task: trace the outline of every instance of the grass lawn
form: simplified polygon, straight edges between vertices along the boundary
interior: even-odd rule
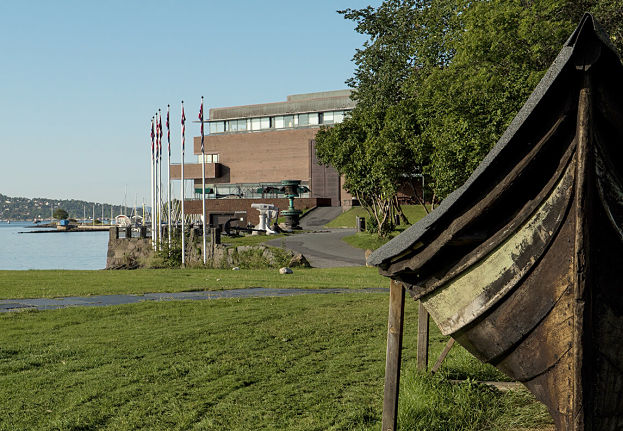
[[[42,312],[0,313],[0,430],[260,430],[379,430],[381,418],[388,294],[353,293],[299,297],[163,302],[96,308],[74,308]],[[498,379],[497,370],[479,363],[459,347],[452,350],[440,375],[432,378],[414,371],[417,306],[409,301],[405,311],[404,372],[401,380],[400,429],[430,431],[536,429],[551,422],[542,406],[526,391],[500,393],[474,383],[450,384],[446,378]],[[446,339],[432,330],[431,358],[436,358]]]
[[[404,205],[402,208],[410,223],[409,225],[401,225],[397,227],[396,231],[392,232],[385,238],[379,238],[376,234],[372,234],[365,232],[360,232],[343,238],[342,240],[354,247],[364,249],[370,249],[374,250],[387,242],[402,232],[412,224],[418,221],[426,215],[424,208],[420,205]],[[356,217],[368,217],[367,212],[361,207],[354,207],[343,213],[325,226],[332,228],[339,228],[343,227],[352,228],[356,227]]]
[[[368,213],[361,207],[354,207],[346,211],[325,225],[329,228],[356,228],[356,217],[368,217]],[[404,213],[408,219],[410,224],[415,223],[426,215],[426,212],[421,205],[403,205],[402,208]]]
[[[102,271],[35,270],[23,271],[0,271],[0,299],[6,299],[113,294],[137,294],[153,292],[169,292],[234,289],[252,287],[297,288],[348,288],[389,287],[389,280],[379,275],[377,269],[362,267],[343,267],[339,268],[327,268],[293,269],[294,273],[289,275],[280,275],[276,269],[234,271],[227,269],[142,269],[130,271]]]

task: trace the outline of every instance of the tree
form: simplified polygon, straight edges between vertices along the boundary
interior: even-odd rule
[[[411,0],[388,0],[376,9],[369,7],[358,10],[349,9],[337,12],[356,22],[356,31],[369,37],[362,49],[357,51],[353,59],[356,65],[355,75],[346,82],[354,89],[352,98],[358,103],[346,122],[329,129],[322,129],[316,137],[317,158],[323,163],[331,165],[345,178],[345,188],[356,197],[375,222],[378,234],[383,236],[393,229],[396,216],[400,216],[406,221],[397,199],[398,187],[424,172],[423,168],[428,162],[427,143],[414,142],[414,138],[420,130],[414,114],[412,96],[404,92],[404,85],[414,71],[419,73],[446,63],[453,54],[446,49],[449,31],[443,32],[440,28],[453,29],[451,1]],[[443,6],[431,8],[432,3]]]
[[[324,129],[317,136],[317,151],[320,162],[332,165],[346,178],[345,187],[359,199],[378,224],[378,231],[381,236],[393,227],[392,212],[401,212],[395,198],[398,186],[419,173],[425,175],[434,197],[442,199],[463,183],[497,141],[536,86],[585,12],[591,10],[610,35],[610,42],[623,54],[623,0],[477,0],[386,0],[377,8],[337,11],[356,23],[355,30],[369,38],[354,55],[355,73],[347,82],[352,87],[357,106],[345,122],[331,129]]]
[[[68,219],[69,215],[68,212],[61,208],[56,208],[53,213],[53,217],[58,220],[63,220]]]

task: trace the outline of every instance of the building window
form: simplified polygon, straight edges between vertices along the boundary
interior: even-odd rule
[[[225,122],[223,121],[216,121],[214,122],[209,122],[209,133],[221,133],[225,132]]]
[[[285,115],[287,116],[283,116],[284,126],[284,128],[291,128],[295,126],[294,119],[295,121],[295,119],[294,115]]]
[[[301,126],[305,126],[309,125],[309,114],[299,114],[298,117],[298,125]]]
[[[334,122],[334,113],[332,112],[326,112],[322,114],[323,120],[322,119],[322,124],[333,124]]]
[[[335,111],[333,112],[334,118],[334,123],[339,123],[343,122],[344,118],[344,111]]]
[[[264,117],[260,118],[260,128],[263,129],[269,129],[270,127],[270,118],[268,117]]]
[[[219,154],[205,154],[205,163],[218,163],[219,161]],[[201,164],[202,160],[202,155],[198,155],[197,158],[199,164]]]
[[[256,131],[260,130],[261,126],[260,118],[252,118],[251,121],[251,129],[252,131]]]

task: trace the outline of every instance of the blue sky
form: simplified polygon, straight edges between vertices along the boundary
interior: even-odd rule
[[[365,39],[354,31],[354,24],[335,12],[339,9],[378,6],[380,1],[341,0],[293,1],[112,1],[0,1],[0,53],[0,193],[11,196],[75,199],[112,203],[149,202],[149,126],[151,117],[157,109],[172,105],[172,162],[179,162],[179,101],[184,100],[187,120],[196,119],[202,95],[206,108],[281,101],[291,94],[347,88],[343,82],[353,74],[352,56]],[[199,124],[187,124],[187,142],[199,133]],[[187,162],[196,159],[187,152]]]

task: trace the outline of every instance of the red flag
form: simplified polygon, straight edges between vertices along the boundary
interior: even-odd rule
[[[168,149],[168,154],[170,158],[171,149],[170,146],[170,130],[169,115],[169,111],[170,105],[168,105],[167,108],[167,112],[166,123],[167,131]]]
[[[150,131],[151,137],[151,147],[152,159],[153,161],[154,153],[154,140],[155,136],[154,131],[154,120],[152,116]]]
[[[201,104],[200,108],[199,119],[201,123],[201,151],[203,155],[204,149],[204,132],[203,113],[203,96],[202,98]]]
[[[184,112],[183,101],[182,104],[182,112],[181,117],[182,135],[182,149],[184,149],[185,143],[185,122],[186,120]]]
[[[158,153],[159,159],[161,159],[162,153],[162,137],[163,133],[162,128],[162,124],[160,110],[159,111],[159,120],[158,118],[159,124],[158,132],[159,134],[159,155]]]

